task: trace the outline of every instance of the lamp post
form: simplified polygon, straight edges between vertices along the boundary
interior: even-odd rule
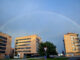
[[[47,52],[47,47],[44,47],[45,55],[45,60],[47,60],[47,53],[46,50]]]

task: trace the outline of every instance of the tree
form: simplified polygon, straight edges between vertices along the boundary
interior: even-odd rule
[[[47,57],[49,57],[49,55],[57,55],[56,46],[52,43],[47,41],[43,43],[40,43],[38,51],[38,53],[42,56],[46,55],[45,54],[44,47],[48,47],[47,48],[46,54],[47,52]]]

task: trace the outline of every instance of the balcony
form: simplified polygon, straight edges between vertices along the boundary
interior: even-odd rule
[[[80,51],[80,46],[79,46],[75,48],[78,50],[76,51]]]
[[[5,40],[7,40],[7,38],[2,36],[0,36],[0,39]]]
[[[80,43],[80,40],[74,40],[75,43]]]
[[[6,42],[8,41],[0,39],[0,42],[4,43],[8,43]]]
[[[6,48],[7,47],[0,46],[0,49],[5,50]]]
[[[5,51],[0,51],[0,53],[5,53]]]
[[[77,43],[74,45],[79,46],[80,46],[80,43]]]
[[[6,44],[4,44],[0,43],[0,46],[6,46]]]
[[[73,39],[78,40],[80,39],[76,37],[76,38]]]

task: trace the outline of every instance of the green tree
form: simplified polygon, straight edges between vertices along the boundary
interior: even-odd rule
[[[44,47],[47,47],[47,51],[46,51],[48,58],[50,54],[51,55],[57,55],[56,46],[52,43],[47,41],[43,43],[40,43],[38,51],[38,53],[42,56],[46,55],[45,54]]]

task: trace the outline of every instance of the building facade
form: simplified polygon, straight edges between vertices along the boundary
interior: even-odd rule
[[[65,48],[66,56],[70,57],[71,56],[80,56],[80,41],[78,37],[78,34],[74,33],[68,33],[64,35],[64,42]]]
[[[15,39],[15,55],[20,55],[20,58],[23,58],[25,54],[26,55],[36,55],[37,53],[38,48],[40,41],[41,43],[41,38],[36,35],[29,35],[31,36],[18,37]]]
[[[5,58],[5,56],[9,56],[10,55],[11,45],[11,40],[12,40],[11,36],[8,35],[1,32],[0,33],[0,58]]]

